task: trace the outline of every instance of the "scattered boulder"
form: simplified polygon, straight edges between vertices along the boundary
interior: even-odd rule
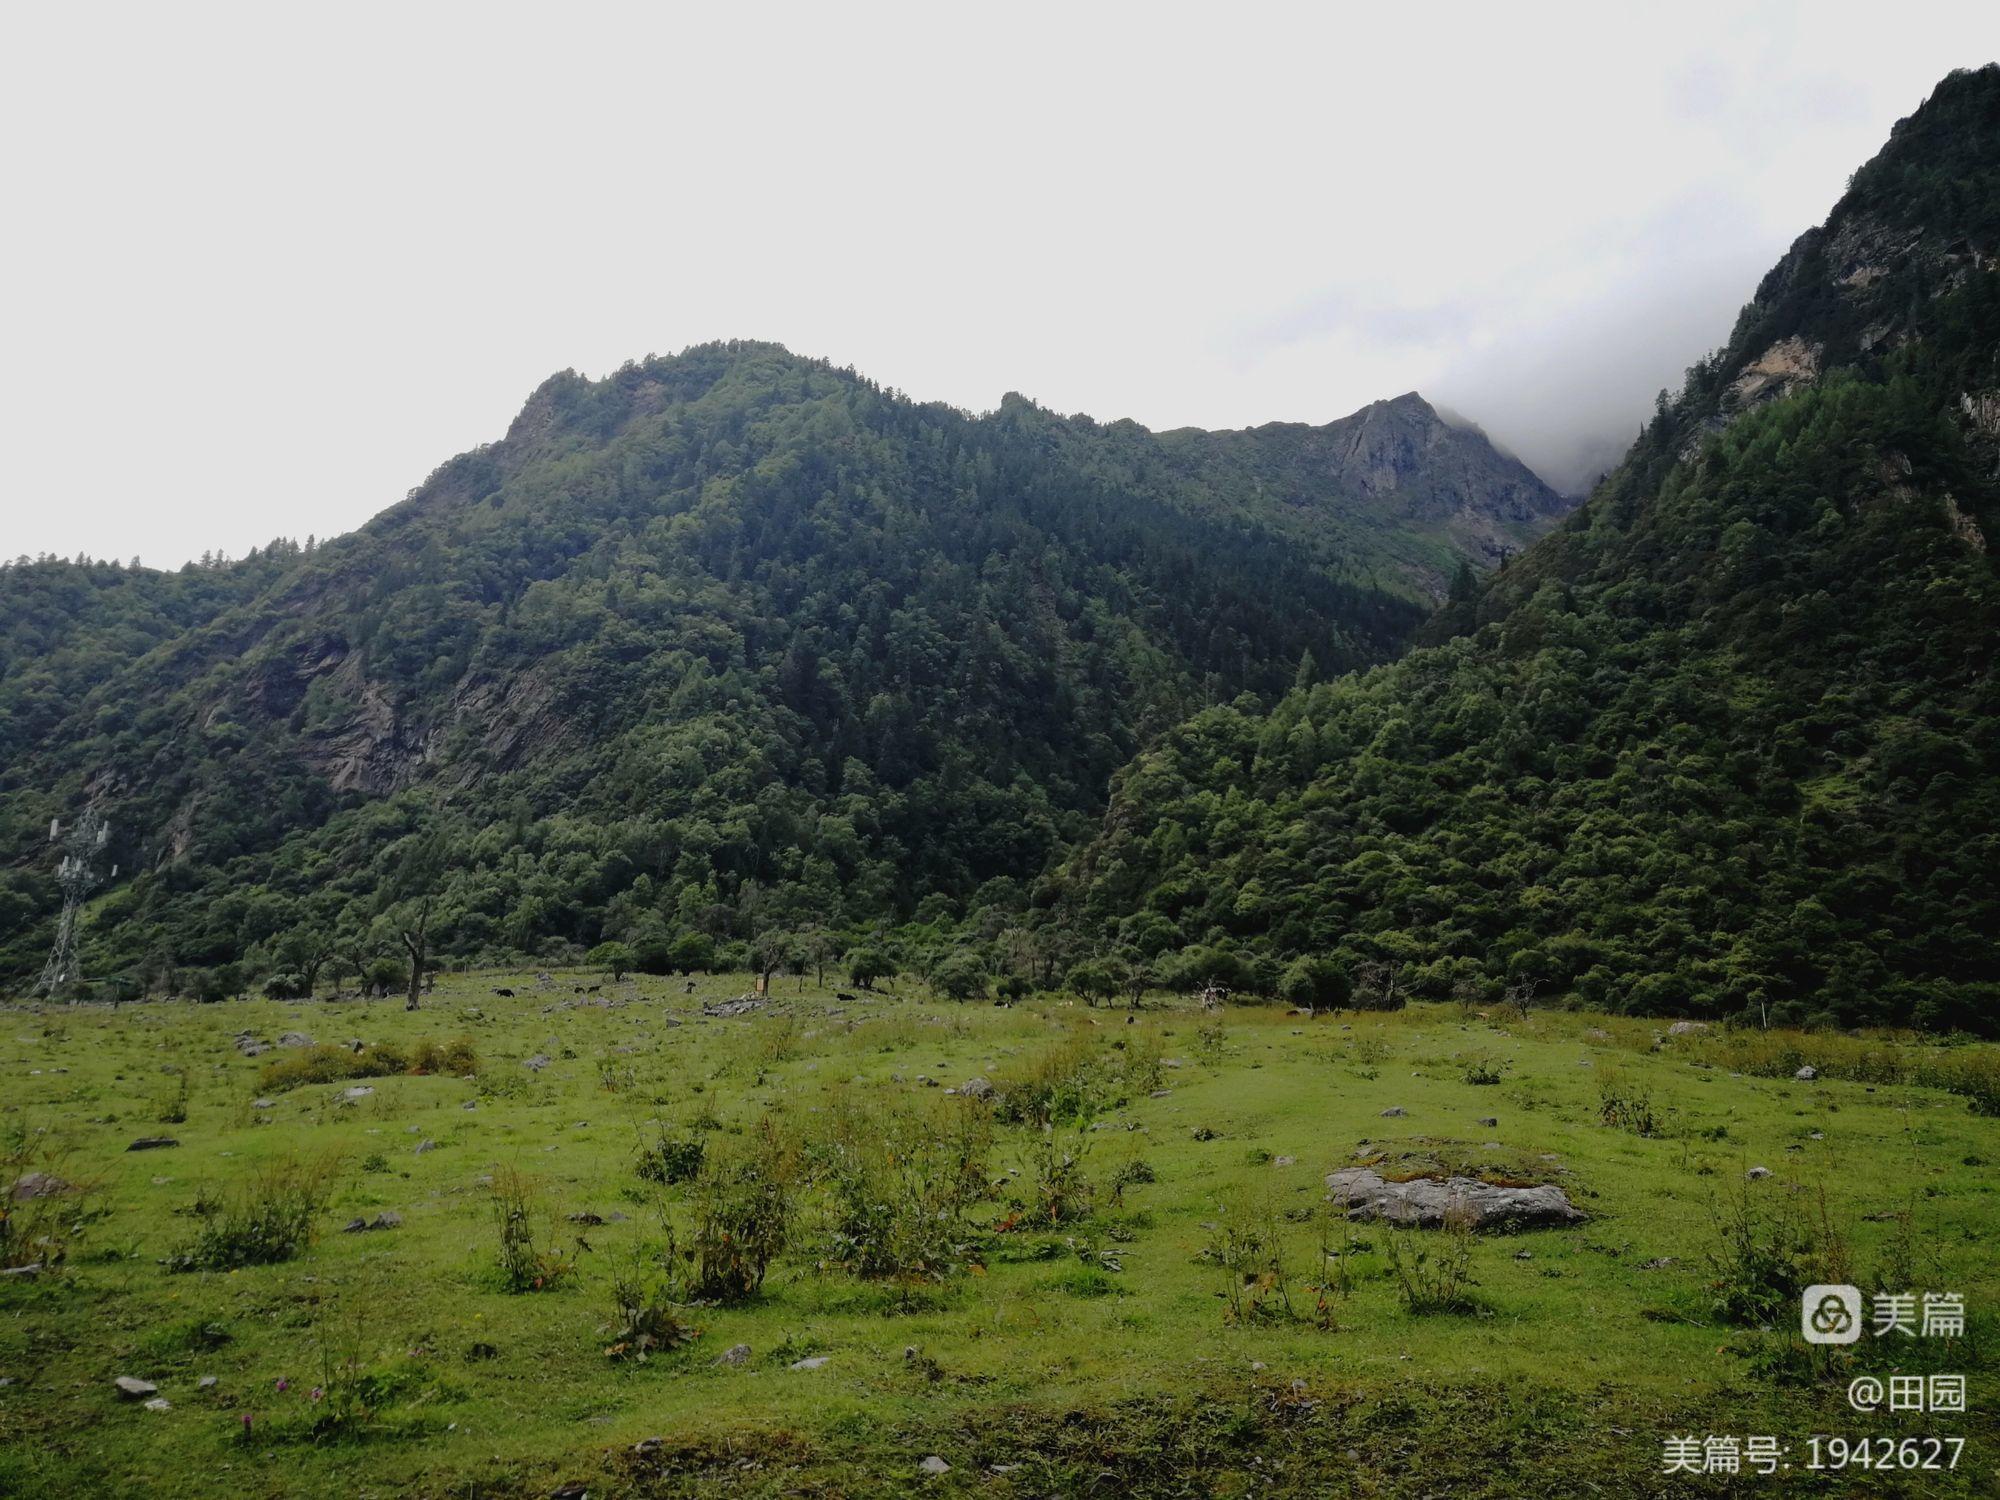
[[[157,1394],[157,1386],[151,1382],[129,1376],[120,1376],[115,1379],[114,1384],[117,1390],[123,1398],[133,1400],[152,1397]]]
[[[1278,1168],[1288,1168],[1296,1164],[1296,1157],[1288,1155],[1279,1155],[1274,1158],[1273,1165]]]
[[[1704,1032],[1710,1029],[1710,1023],[1699,1021],[1684,1020],[1672,1023],[1667,1029],[1667,1036],[1679,1036]]]
[[[1762,1180],[1773,1175],[1770,1169],[1761,1165],[1750,1168],[1745,1175],[1751,1180]]]
[[[142,1402],[145,1409],[158,1412],[163,1412],[172,1410],[170,1402],[164,1397],[155,1397]]]
[[[364,1085],[356,1085],[344,1089],[340,1096],[342,1100],[349,1102],[355,1102],[372,1095],[375,1091],[373,1087]]]
[[[788,1368],[794,1371],[804,1371],[817,1370],[830,1362],[830,1356],[812,1356],[795,1361]]]
[[[1806,1065],[1799,1068],[1794,1074],[1794,1078],[1799,1081],[1814,1081],[1818,1075],[1816,1069],[1810,1065]]]
[[[197,1385],[198,1389],[211,1389],[216,1387],[220,1379],[214,1375],[205,1375],[198,1378]]]
[[[539,1053],[525,1060],[523,1066],[532,1071],[538,1072],[550,1065],[551,1059],[545,1054]]]
[[[251,1107],[256,1110],[268,1110],[275,1107],[275,1102],[267,1098],[260,1098],[253,1101]]]
[[[752,1347],[745,1343],[737,1343],[720,1354],[711,1362],[716,1366],[728,1368],[742,1367],[748,1363],[752,1356]]]
[[[177,1139],[165,1136],[139,1137],[131,1142],[126,1149],[130,1152],[176,1147],[180,1144]]]
[[[424,1154],[438,1148],[435,1141],[428,1139],[420,1141],[414,1148],[412,1154]]]
[[[29,1172],[17,1178],[10,1187],[9,1196],[17,1202],[59,1195],[69,1190],[71,1184],[56,1176],[40,1172]]]
[[[287,1031],[278,1038],[276,1045],[283,1047],[309,1047],[315,1044],[313,1040],[308,1034],[296,1031]]]
[[[1497,1117],[1482,1117],[1477,1122],[1482,1128],[1497,1128],[1498,1122]]]
[[[950,1472],[952,1466],[938,1455],[929,1455],[920,1463],[919,1468],[922,1473],[935,1476]]]
[[[1551,1184],[1523,1187],[1504,1187],[1471,1178],[1454,1176],[1446,1179],[1416,1178],[1402,1182],[1388,1182],[1370,1168],[1346,1168],[1326,1177],[1330,1200],[1346,1207],[1349,1219],[1379,1219],[1392,1224],[1423,1228],[1442,1227],[1450,1213],[1463,1212],[1473,1230],[1496,1231],[1569,1225],[1584,1221],[1585,1215],[1573,1206],[1561,1188]]]
[[[996,1093],[994,1085],[984,1076],[976,1076],[959,1085],[958,1094],[982,1100],[990,1100]]]
[[[1407,1110],[1399,1106],[1392,1106],[1380,1111],[1381,1118],[1400,1118],[1407,1116]]]

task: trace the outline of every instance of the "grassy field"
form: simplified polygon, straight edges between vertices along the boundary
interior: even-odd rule
[[[1135,1015],[1046,999],[1006,1008],[796,985],[742,1016],[703,1016],[747,980],[447,975],[417,1014],[395,1001],[9,1008],[0,1013],[0,1094],[13,1178],[41,1170],[71,1190],[12,1202],[10,1260],[30,1236],[53,1266],[0,1284],[0,1493],[25,1495],[1076,1494],[1647,1495],[1767,1486],[1775,1492],[1995,1493],[2000,1121],[1970,1107],[1993,1049],[1711,1032],[1656,1040],[1654,1023],[1560,1012],[1482,1016],[1451,1007],[1314,1017],[1249,1006],[1211,1014],[1161,999]],[[1324,1205],[1324,1174],[1369,1160],[1390,1176],[1454,1167],[1501,1181],[1556,1181],[1590,1218],[1575,1228],[1483,1237],[1347,1223]],[[1808,1348],[1784,1283],[1793,1277],[1965,1296],[1966,1336]],[[1804,1469],[1808,1434],[1936,1435],[1968,1439],[1955,1473],[1829,1476]],[[1793,1467],[1736,1482],[1662,1474],[1662,1439],[1676,1433],[1778,1436]],[[1857,1414],[1845,1398],[1856,1373],[1967,1374],[1969,1415]],[[742,1264],[746,1224],[789,1215],[784,1245],[753,1295],[692,1301],[701,1269]],[[275,1044],[284,1032],[395,1049],[362,1057],[437,1072],[324,1080],[356,1054]],[[120,1395],[117,1376],[155,1383],[166,1411]],[[515,1192],[513,1283],[503,1265],[504,1192]],[[992,1100],[945,1092],[977,1076],[996,1086]]]

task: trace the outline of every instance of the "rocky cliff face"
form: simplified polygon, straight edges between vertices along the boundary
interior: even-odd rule
[[[1236,432],[1180,432],[1161,434],[1161,444],[1184,455],[1213,487],[1219,474],[1255,474],[1260,499],[1276,498],[1308,516],[1336,515],[1390,560],[1408,586],[1432,600],[1443,599],[1452,572],[1462,558],[1487,569],[1553,527],[1574,503],[1551,488],[1520,461],[1502,452],[1476,427],[1448,421],[1422,396],[1413,392],[1369,406],[1322,426],[1276,423]]]
[[[1466,549],[1493,562],[1567,511],[1570,504],[1517,459],[1501,452],[1477,429],[1448,423],[1422,396],[1414,392],[1375,404],[1317,430],[1307,450],[1326,464],[1329,482],[1383,505],[1386,514],[1421,521],[1443,521]]]

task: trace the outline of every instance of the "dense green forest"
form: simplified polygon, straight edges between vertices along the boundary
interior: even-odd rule
[[[1237,974],[1300,954],[1332,954],[1375,993],[1582,1001],[1638,1012],[1830,1023],[1903,1022],[1991,1031],[2000,1025],[2000,864],[2000,583],[1987,542],[2000,522],[2000,434],[1978,400],[2000,389],[2000,69],[1949,78],[1758,291],[1727,346],[1661,406],[1626,462],[1555,532],[1481,588],[1461,591],[1425,629],[1431,644],[1378,671],[1292,693],[1273,710],[1227,705],[1201,713],[1122,773],[1104,829],[1067,871],[1084,923],[1137,956],[1196,948]],[[1804,350],[1804,379],[1765,382],[1773,346]]]
[[[2000,69],[1951,76],[1760,285],[1725,344],[1661,401],[1627,459],[1572,514],[1528,472],[1410,395],[1322,427],[1158,434],[1008,400],[984,418],[918,402],[768,344],[713,345],[538,389],[502,441],[456,459],[355,535],[174,575],[45,560],[0,571],[0,971],[27,982],[51,932],[48,822],[95,805],[114,818],[120,877],[94,897],[83,925],[88,966],[110,993],[304,991],[328,976],[389,986],[410,962],[598,959],[660,970],[718,965],[918,972],[947,995],[1061,983],[1093,995],[1208,983],[1315,1004],[1426,995],[1831,1024],[2000,1025],[1999,583],[1988,545],[2000,513]]]
[[[983,419],[909,399],[772,345],[732,343],[632,365],[599,382],[562,374],[538,389],[502,441],[449,462],[408,499],[353,536],[165,574],[107,564],[24,560],[0,572],[0,962],[19,980],[35,972],[56,904],[45,839],[49,822],[94,804],[112,818],[121,877],[97,896],[84,926],[90,967],[120,992],[225,988],[391,963],[411,913],[432,898],[426,938],[450,959],[563,958],[615,938],[659,960],[782,930],[846,931],[999,901],[1016,906],[1064,848],[1093,831],[1112,775],[1139,747],[1202,706],[1387,659],[1424,618],[1426,582],[1463,557],[1428,492],[1425,454],[1408,455],[1409,496],[1347,488],[1336,470],[1273,499],[1220,463],[1192,473],[1144,428],[1057,416],[1015,396]],[[1482,454],[1503,529],[1542,530],[1561,502],[1480,438],[1442,442],[1460,511],[1477,507]],[[436,869],[421,893],[406,876],[417,854]]]

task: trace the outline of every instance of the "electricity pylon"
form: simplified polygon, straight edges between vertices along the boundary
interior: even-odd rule
[[[93,809],[86,811],[64,837],[59,820],[51,821],[50,842],[61,844],[63,852],[57,868],[57,880],[64,898],[54,942],[35,991],[53,996],[59,989],[76,983],[81,977],[76,938],[77,917],[84,899],[100,882],[95,863],[110,838],[110,824]]]

